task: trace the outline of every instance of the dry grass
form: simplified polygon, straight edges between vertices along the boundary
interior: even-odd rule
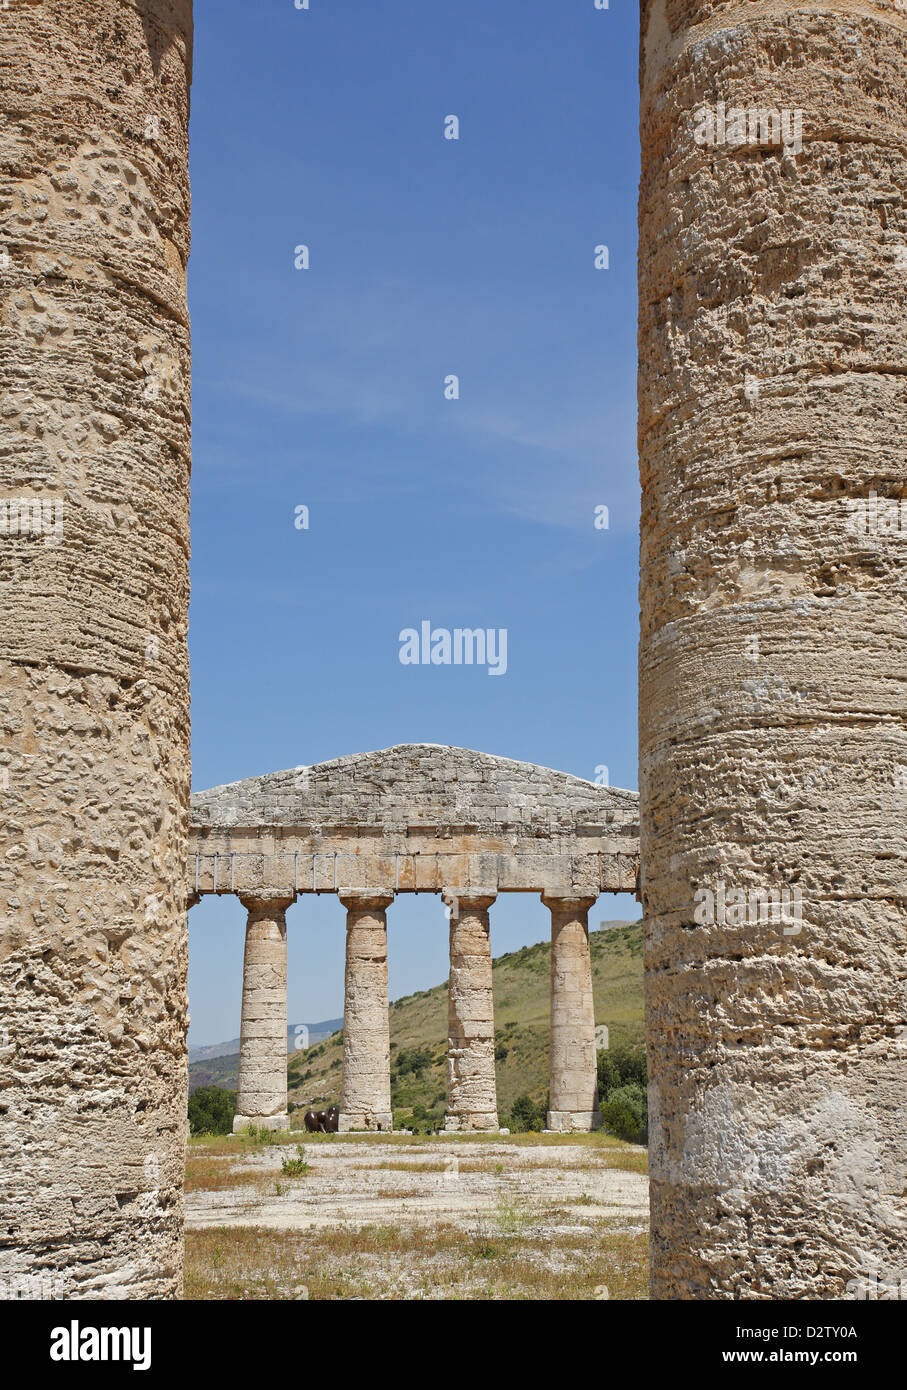
[[[474,1173],[499,1174],[504,1171],[503,1163],[493,1158],[482,1160],[460,1159],[456,1156],[440,1155],[436,1160],[387,1160],[375,1163],[363,1162],[353,1162],[348,1165],[349,1169],[368,1172],[395,1171],[410,1173],[445,1173],[455,1161],[457,1174]],[[633,1172],[645,1175],[648,1171],[648,1155],[646,1151],[626,1150],[612,1152],[592,1159],[587,1163],[571,1165],[577,1171],[588,1170],[592,1172],[603,1169]],[[529,1171],[534,1167],[547,1167],[544,1163],[534,1164],[530,1161],[520,1165],[520,1172]]]
[[[310,1133],[304,1130],[291,1130],[276,1133],[268,1143],[244,1134],[221,1136],[206,1135],[190,1138],[189,1153],[198,1148],[208,1153],[238,1157],[245,1153],[259,1152],[264,1148],[294,1145],[303,1142],[308,1145],[353,1143],[357,1144],[394,1145],[406,1148],[428,1148],[434,1145],[498,1144],[521,1147],[543,1147],[576,1146],[624,1154],[628,1152],[646,1154],[642,1147],[632,1146],[602,1130],[585,1133],[552,1133],[530,1132],[501,1135],[494,1133],[448,1133],[436,1135],[412,1135],[400,1133]]]
[[[204,1220],[187,1234],[186,1293],[187,1299],[558,1299],[597,1299],[606,1285],[612,1299],[647,1297],[647,1247],[644,1210],[637,1194],[645,1188],[647,1152],[604,1135],[305,1135],[306,1174],[290,1184],[284,1171],[302,1135],[290,1133],[272,1137],[208,1138],[189,1143],[186,1189],[203,1219],[229,1220],[233,1199],[217,1195],[232,1187],[256,1190],[239,1199],[241,1219],[268,1220],[267,1226],[206,1225]],[[357,1221],[349,1214],[363,1204],[386,1204]],[[274,1206],[274,1195],[297,1194]],[[607,1177],[612,1170],[640,1177]],[[447,1190],[446,1174],[456,1179]]]
[[[605,1156],[603,1166],[615,1170],[638,1173],[644,1175],[648,1175],[648,1151],[644,1149],[628,1149],[612,1152]]]
[[[263,1189],[270,1186],[273,1180],[270,1175],[252,1168],[238,1168],[220,1158],[206,1154],[192,1154],[191,1149],[187,1159],[184,1191],[188,1193],[201,1191],[212,1192],[222,1191],[242,1186],[250,1186]]]
[[[535,1216],[508,1207],[470,1232],[449,1224],[413,1230],[390,1225],[323,1231],[279,1232],[255,1228],[221,1228],[187,1233],[185,1298],[193,1300],[372,1299],[529,1299],[562,1300],[602,1298],[639,1299],[647,1297],[647,1242],[644,1234],[597,1227],[586,1232],[559,1236],[554,1248],[538,1228]]]

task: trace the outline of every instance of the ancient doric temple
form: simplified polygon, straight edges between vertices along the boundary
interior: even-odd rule
[[[598,1124],[595,1031],[587,913],[602,892],[635,892],[638,872],[638,796],[542,767],[454,747],[415,743],[290,769],[200,792],[192,797],[186,897],[191,906],[204,894],[236,894],[248,911],[244,964],[237,1126],[287,1127],[286,910],[302,894],[334,893],[347,909],[341,1131],[391,1129],[386,913],[399,893],[441,893],[451,920],[446,1129],[477,1131],[497,1130],[490,909],[499,892],[540,893],[552,916],[549,1129],[590,1130]]]

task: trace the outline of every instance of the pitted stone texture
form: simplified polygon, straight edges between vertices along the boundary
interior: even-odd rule
[[[447,894],[452,904],[450,926],[450,965],[448,1015],[447,1102],[445,1124],[447,1130],[492,1130],[498,1128],[494,1047],[494,1018],[489,909],[495,899],[491,896],[470,898],[461,891]]]
[[[592,1130],[600,1125],[598,1094],[592,969],[588,933],[588,913],[595,899],[568,900],[543,896],[543,901],[552,913],[552,941],[550,965],[551,1016],[550,1031],[550,1072],[548,1128],[557,1131]]]
[[[346,896],[342,900],[347,909],[343,1076],[339,1126],[340,1133],[358,1130],[390,1131],[392,1127],[386,910],[393,898]]]
[[[652,1293],[657,1298],[840,1298],[859,1269],[900,1270],[907,1238],[904,996],[905,856],[905,556],[904,536],[859,536],[848,527],[848,502],[903,493],[907,420],[904,319],[907,302],[907,33],[890,6],[861,3],[797,7],[645,0],[643,11],[639,427],[642,483],[640,706],[640,782],[652,1193]],[[722,99],[730,107],[803,110],[803,151],[695,144],[693,113]],[[694,919],[694,894],[721,882],[744,890],[799,885],[805,902],[800,932],[786,934],[775,924],[713,925]]]
[[[191,4],[48,0],[8,6],[0,24],[0,499],[35,497],[63,502],[63,533],[58,545],[24,535],[0,535],[0,803],[0,1065],[2,1069],[0,1281],[13,1298],[44,1279],[70,1299],[157,1299],[181,1292],[182,1171],[186,1130],[186,938],[184,874],[189,785],[187,620],[189,509],[189,333],[185,288],[188,242],[187,120],[191,46]]]
[[[238,1069],[237,1113],[234,1118],[234,1132],[254,1126],[275,1129],[289,1128],[287,1105],[287,976],[286,909],[293,903],[291,898],[243,898],[242,902],[248,911],[244,958],[240,1051]]]

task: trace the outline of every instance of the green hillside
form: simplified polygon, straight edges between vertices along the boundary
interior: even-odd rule
[[[550,943],[539,943],[493,960],[493,980],[496,1033],[496,1066],[499,1113],[506,1117],[516,1097],[526,1092],[538,1103],[546,1099],[548,1084],[549,994]],[[433,1110],[444,1106],[446,1081],[447,982],[395,1001],[390,1007],[392,1102],[395,1111],[421,1105]],[[608,1025],[610,1046],[643,1043],[643,1006],[642,923],[637,922],[590,933],[596,1023]],[[342,1061],[342,1031],[290,1058],[288,1070],[290,1102],[300,1106],[339,1104]]]
[[[238,1071],[239,1053],[235,1052],[222,1056],[189,1062],[189,1086],[190,1092],[202,1086],[214,1085],[222,1088],[236,1090],[238,1083]]]

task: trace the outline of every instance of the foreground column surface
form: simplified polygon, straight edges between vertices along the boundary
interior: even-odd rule
[[[295,900],[291,897],[257,897],[244,895],[239,898],[248,911],[243,970],[242,1012],[237,1104],[233,1127],[234,1133],[253,1126],[275,1130],[289,1129],[287,1102],[287,970],[286,910]]]
[[[5,6],[0,11],[0,930],[0,1297],[157,1300],[182,1292],[182,1180],[187,1123],[185,862],[189,784],[187,617],[189,532],[189,327],[186,299],[189,217],[187,140],[192,5],[185,0],[124,4],[119,0],[46,0]]]
[[[393,900],[392,896],[343,895],[341,900],[347,909],[343,1074],[339,1132],[358,1130],[387,1132],[393,1129],[391,1102],[386,910]]]
[[[548,1129],[558,1131],[589,1131],[599,1127],[601,1120],[598,1102],[597,1066],[591,957],[588,933],[588,912],[595,902],[595,898],[571,899],[542,894],[542,902],[550,909],[552,920],[550,979],[550,1072]]]
[[[905,529],[895,501],[903,494],[907,440],[907,17],[888,2],[811,7],[647,0],[642,7],[639,427],[642,489],[640,700],[641,842],[650,1105],[652,1293],[655,1298],[843,1299],[873,1274],[896,1282],[905,1267],[905,831],[907,747],[905,736]]]
[[[452,903],[450,923],[450,953],[446,1129],[456,1131],[493,1130],[498,1128],[494,1047],[494,1019],[489,911],[495,896],[472,897],[449,894]]]

